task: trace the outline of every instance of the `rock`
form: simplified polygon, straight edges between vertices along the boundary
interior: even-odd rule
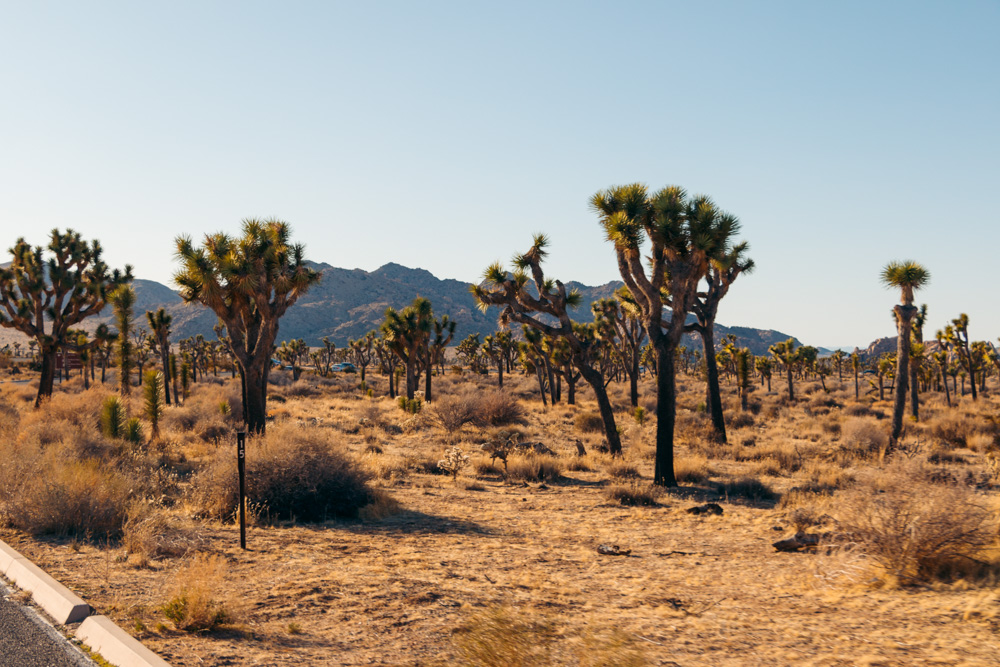
[[[602,544],[597,547],[597,552],[602,555],[619,556],[628,556],[632,553],[630,549],[624,549],[617,545],[612,545]]]
[[[721,506],[715,503],[708,503],[703,505],[692,507],[687,509],[686,512],[690,514],[697,515],[711,514],[716,515],[723,515],[723,510]]]
[[[577,455],[581,457],[587,454],[586,450],[583,444],[580,440],[576,440],[575,442],[577,450]]]
[[[797,552],[814,549],[819,545],[820,541],[825,535],[798,532],[793,537],[775,542],[772,546],[779,552]]]

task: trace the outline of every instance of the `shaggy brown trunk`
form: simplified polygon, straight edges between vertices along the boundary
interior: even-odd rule
[[[504,363],[502,359],[498,366],[498,377],[499,383],[498,385],[501,390],[503,387],[503,383]]]
[[[577,367],[580,371],[581,375],[590,385],[594,391],[605,430],[605,434],[608,444],[610,453],[614,456],[622,456],[622,448],[620,438],[614,418],[614,414],[604,383],[604,379],[601,373],[584,363],[578,363]]]
[[[169,348],[161,338],[160,345],[160,353],[162,370],[164,377],[164,387],[165,405],[170,406],[171,404],[170,380],[169,365]]]
[[[240,368],[241,382],[243,393],[243,411],[245,424],[249,433],[258,434],[264,434],[266,427],[266,396],[267,370],[268,360],[264,358],[263,363],[256,361],[250,364],[248,368]]]
[[[44,399],[49,397],[53,394],[53,389],[56,361],[56,351],[54,347],[40,344],[39,346],[41,362],[41,374],[38,391],[34,405],[35,409],[39,407]]]
[[[941,376],[942,382],[944,386],[944,391],[946,395],[946,400],[948,408],[952,407],[949,388],[947,381],[947,376],[942,368],[941,372]]]
[[[918,311],[915,307],[907,305],[897,305],[895,309],[897,317],[898,330],[897,353],[897,369],[895,383],[894,407],[889,447],[895,448],[902,431],[903,420],[909,375],[910,332],[912,320]]]
[[[432,369],[430,347],[428,346],[425,350],[426,367],[424,400],[429,404],[432,400],[432,381],[431,377],[432,373]]]
[[[794,401],[793,382],[793,370],[791,364],[786,364],[787,372],[788,395],[790,403]]]
[[[726,430],[721,399],[718,370],[714,345],[714,333],[712,324],[698,328],[703,344],[703,348],[706,362],[707,380],[707,391],[706,398],[714,430],[721,443],[727,443]]]
[[[630,403],[633,408],[638,406],[638,379],[640,362],[638,353],[634,351],[632,355],[631,366],[632,371],[629,376],[630,384]]]
[[[674,348],[665,340],[657,346],[657,404],[656,453],[654,475],[654,484],[669,487],[677,487],[673,463],[673,447],[676,400],[674,357]]]

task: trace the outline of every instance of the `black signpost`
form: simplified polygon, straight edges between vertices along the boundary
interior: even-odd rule
[[[245,452],[246,432],[237,432],[237,446],[238,466],[239,488],[239,510],[240,532],[240,543],[241,549],[246,549],[246,522],[245,511],[246,507],[245,490]]]

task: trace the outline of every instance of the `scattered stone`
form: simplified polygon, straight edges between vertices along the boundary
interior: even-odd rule
[[[779,552],[799,552],[805,550],[811,550],[817,548],[824,535],[799,532],[792,537],[775,542],[772,546]]]
[[[719,515],[723,515],[723,508],[719,505],[715,503],[708,503],[703,505],[692,507],[687,509],[686,512],[693,515],[703,515],[708,514]]]
[[[624,549],[617,545],[612,545],[602,544],[597,547],[597,552],[602,555],[619,556],[629,556],[631,553],[631,549]]]

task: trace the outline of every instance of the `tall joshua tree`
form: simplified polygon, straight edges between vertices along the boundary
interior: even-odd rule
[[[132,328],[134,321],[133,307],[136,299],[135,293],[130,285],[123,285],[115,290],[110,296],[114,311],[115,321],[118,329],[117,348],[117,354],[119,366],[119,390],[122,396],[129,396],[131,392],[131,374],[133,367],[133,355]]]
[[[918,379],[923,359],[923,326],[926,320],[927,312],[927,305],[923,304],[919,309],[912,322],[912,348],[910,374],[910,399],[911,415],[915,420],[919,420],[919,384]],[[916,354],[918,350],[921,354]]]
[[[638,380],[643,343],[646,337],[646,333],[640,320],[641,313],[633,298],[626,288],[622,287],[615,291],[615,298],[603,299],[592,303],[591,308],[595,318],[596,333],[611,343],[611,348],[620,361],[621,365],[629,379],[630,387],[630,404],[634,407],[638,407]]]
[[[71,328],[85,318],[100,313],[107,303],[109,293],[132,280],[131,265],[123,271],[110,271],[102,259],[102,249],[99,241],[85,242],[78,233],[68,228],[64,234],[55,228],[46,247],[32,246],[22,237],[9,251],[13,259],[6,268],[0,268],[0,326],[17,329],[35,341],[41,360],[41,374],[35,407],[52,394],[57,350],[71,342],[68,337]],[[43,257],[46,250],[50,257]]]
[[[890,437],[890,448],[895,446],[902,431],[902,424],[909,378],[910,338],[913,319],[917,316],[918,310],[913,304],[913,294],[915,290],[927,284],[930,279],[930,273],[922,266],[911,260],[893,261],[886,265],[881,274],[881,281],[888,288],[899,288],[901,293],[901,303],[894,307],[898,335],[896,360],[897,364],[893,416]]]
[[[500,306],[499,323],[504,328],[512,321],[524,324],[526,334],[530,330],[552,338],[564,340],[569,346],[571,362],[594,391],[605,430],[605,434],[611,455],[622,455],[621,443],[602,375],[590,362],[588,354],[590,341],[575,330],[567,309],[580,304],[580,294],[574,291],[569,292],[561,281],[546,278],[541,265],[547,254],[548,238],[543,234],[536,234],[528,251],[514,256],[515,271],[509,275],[499,261],[486,268],[482,284],[472,286],[470,290],[484,312],[491,305]],[[553,390],[553,378],[549,364],[549,388]],[[555,322],[545,322],[539,315],[553,317]],[[549,358],[536,355],[542,361]]]
[[[707,385],[706,398],[714,429],[721,442],[726,443],[726,435],[714,341],[714,327],[720,301],[726,296],[731,285],[741,274],[753,272],[754,261],[746,256],[750,246],[745,242],[734,245],[731,250],[721,257],[711,259],[706,277],[707,289],[703,292],[699,292],[691,310],[697,320],[686,328],[699,334],[702,340],[706,364]]]
[[[227,329],[229,349],[236,361],[241,378],[244,420],[250,433],[264,433],[266,421],[267,383],[271,356],[281,316],[311,287],[319,281],[320,274],[307,266],[302,244],[290,244],[291,229],[287,223],[273,219],[264,220],[248,219],[242,222],[242,235],[235,238],[221,232],[206,236],[202,247],[195,247],[190,237],[177,237],[177,257],[182,267],[173,277],[185,302],[200,302],[213,310]]]
[[[172,317],[161,307],[155,313],[151,311],[146,312],[147,321],[152,333],[156,350],[160,357],[163,377],[165,405],[171,406],[169,363],[170,346],[169,339]]]
[[[386,319],[382,326],[383,335],[390,349],[405,364],[406,386],[406,398],[412,400],[417,389],[419,367],[426,359],[428,351],[428,342],[434,323],[434,318],[431,303],[428,299],[417,296],[411,305],[399,311],[389,307],[385,313]]]
[[[425,396],[424,400],[429,403],[432,399],[432,369],[443,358],[445,349],[453,339],[456,326],[456,322],[450,319],[448,315],[443,315],[442,317],[433,321],[433,337],[429,335],[426,356]]]
[[[651,195],[643,184],[630,184],[598,192],[591,198],[591,206],[597,213],[608,240],[613,243],[619,271],[642,314],[643,324],[657,356],[657,421],[654,484],[676,487],[673,465],[673,446],[676,409],[675,352],[684,333],[686,317],[693,307],[700,282],[708,272],[711,261],[725,256],[731,249],[731,243],[740,226],[736,217],[723,212],[706,196],[689,197],[681,187],[669,186]],[[649,272],[641,250],[645,241],[649,242]],[[664,317],[664,307],[671,309],[670,319]]]
[[[802,359],[801,348],[795,349],[795,338],[790,338],[785,341],[773,344],[769,348],[769,352],[782,363],[786,371],[788,396],[788,401],[794,401],[794,394],[793,375],[796,367]]]

